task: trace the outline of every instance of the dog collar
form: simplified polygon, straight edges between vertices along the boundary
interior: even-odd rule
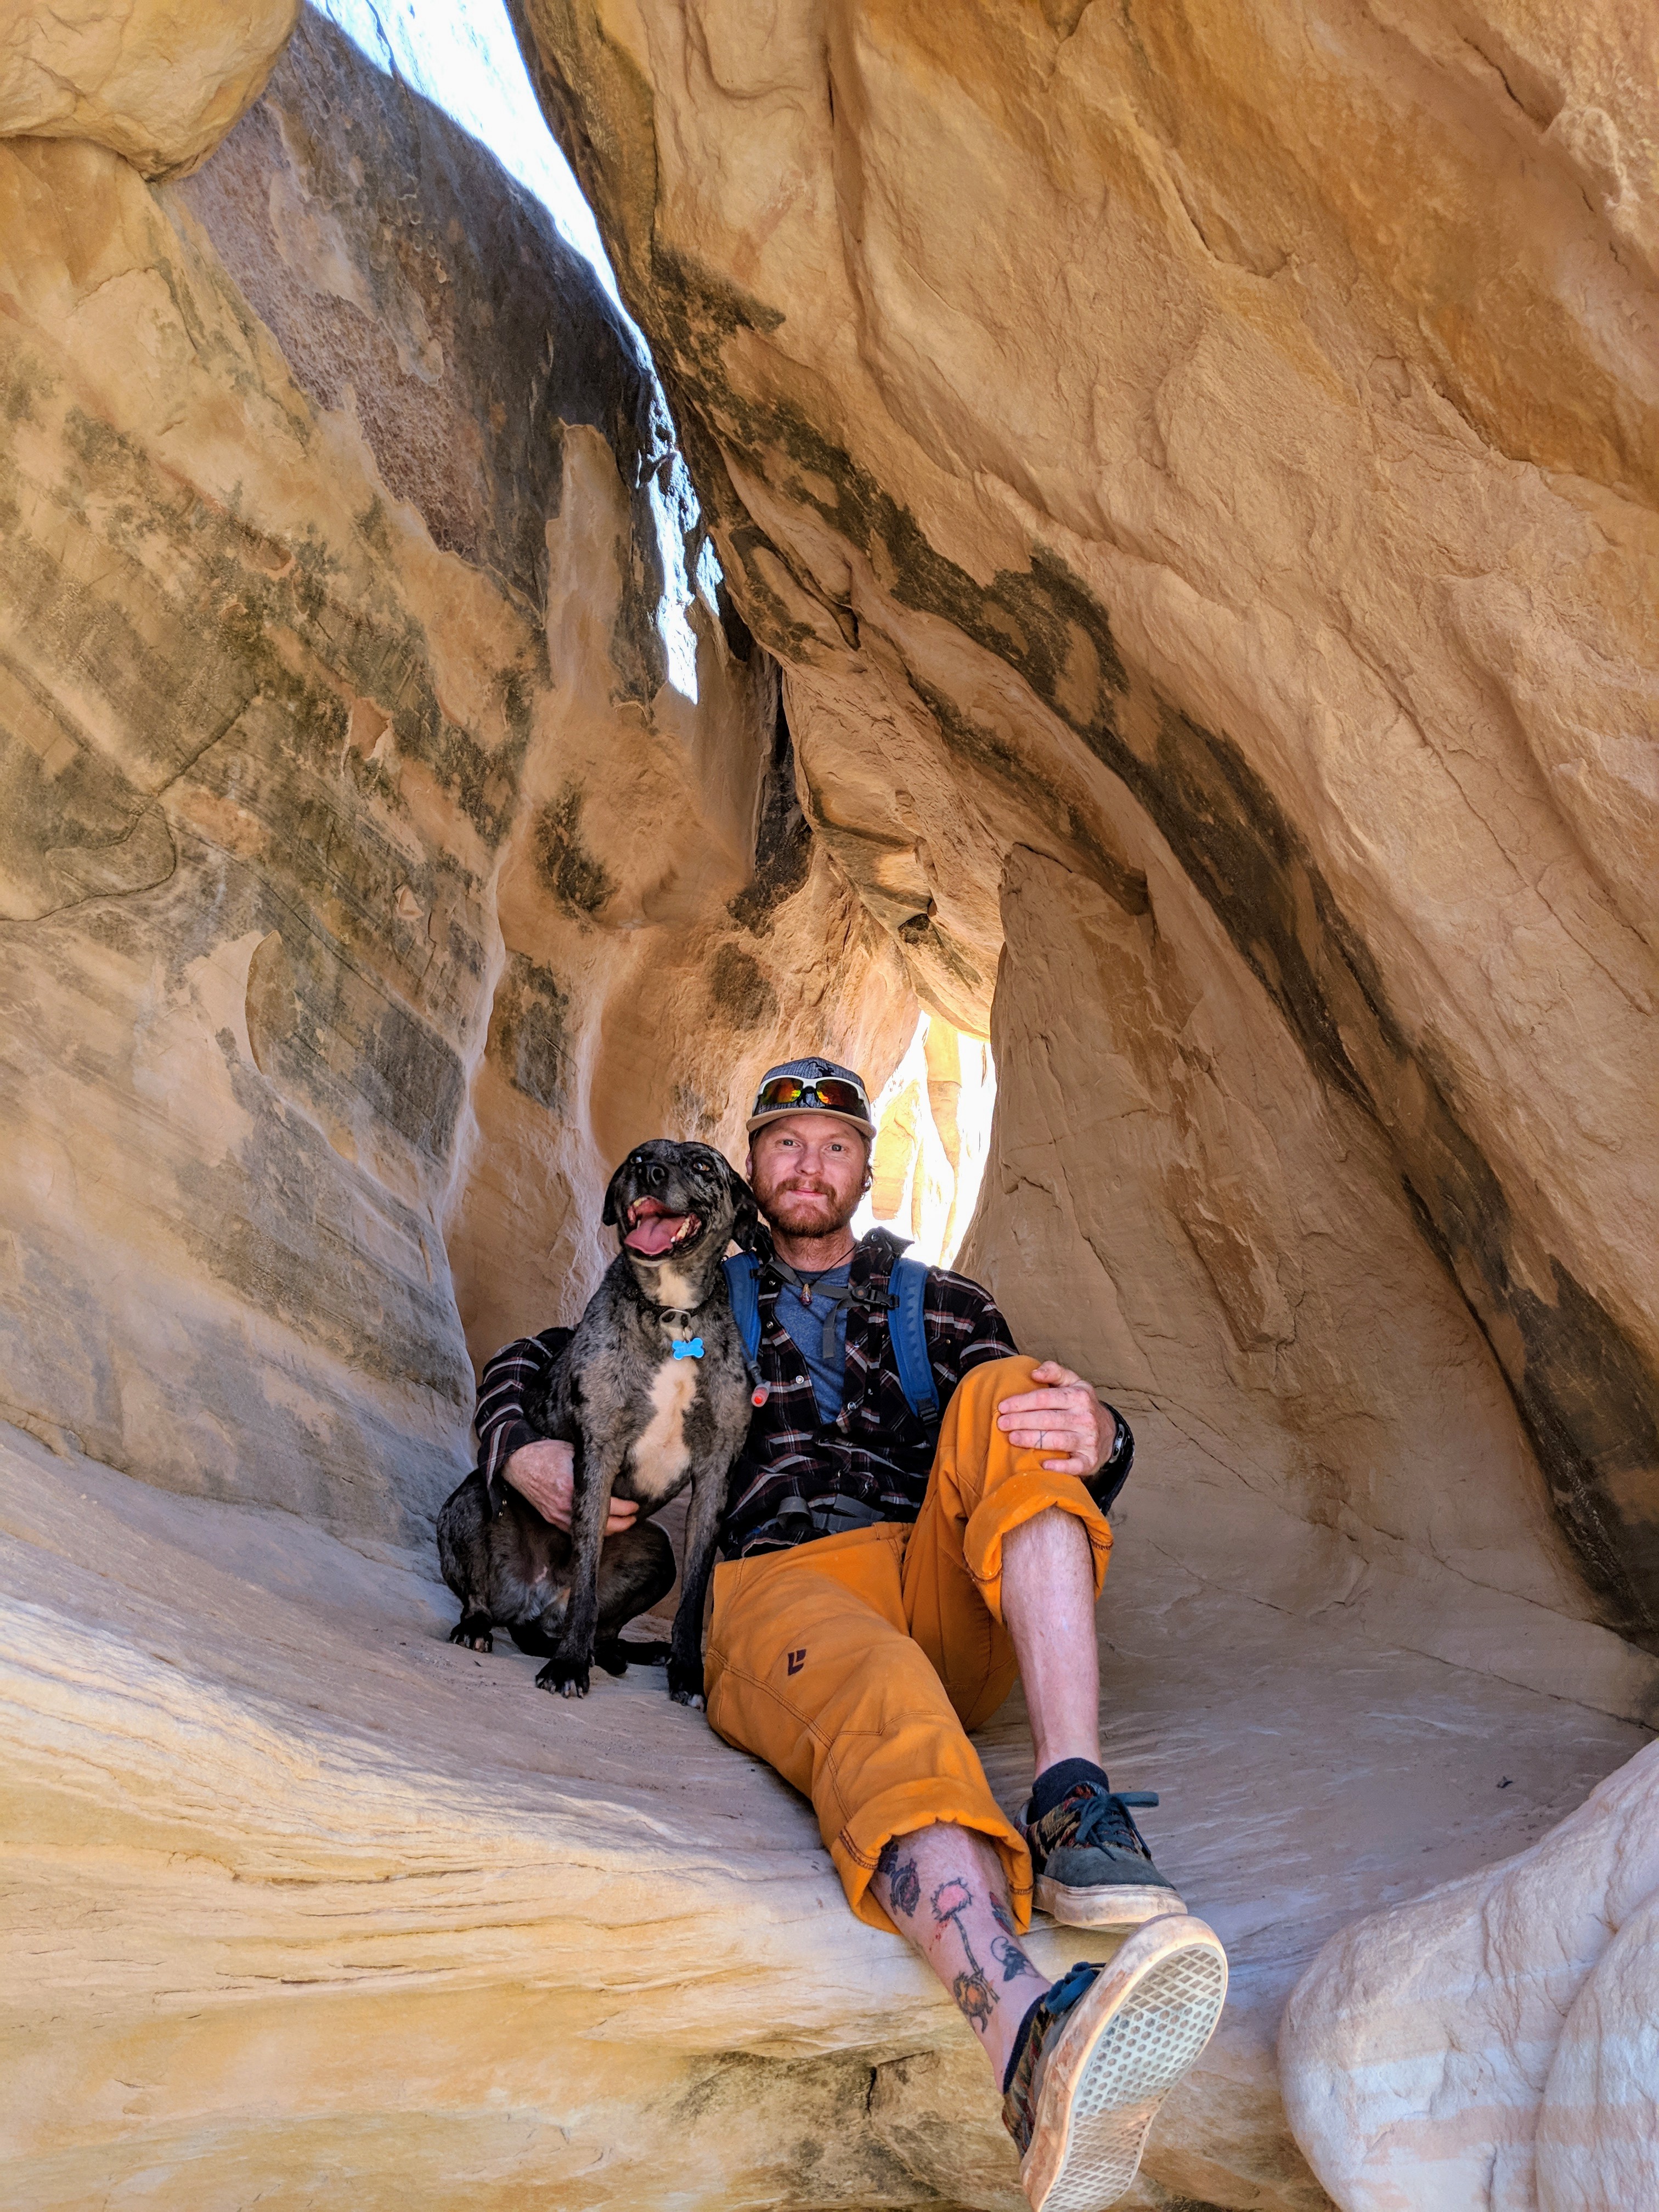
[[[704,1356],[704,1346],[702,1339],[699,1336],[686,1340],[674,1340],[672,1343],[672,1356],[677,1360],[689,1358],[701,1360]]]

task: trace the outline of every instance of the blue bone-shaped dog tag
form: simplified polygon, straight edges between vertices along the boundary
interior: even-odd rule
[[[704,1355],[704,1345],[700,1336],[689,1340],[675,1340],[672,1344],[672,1355],[675,1359],[690,1358],[701,1359]]]

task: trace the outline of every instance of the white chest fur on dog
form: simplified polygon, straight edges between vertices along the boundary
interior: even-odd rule
[[[629,1452],[636,1490],[643,1503],[653,1503],[670,1493],[684,1477],[690,1461],[684,1434],[684,1417],[696,1394],[698,1365],[694,1358],[676,1358],[671,1354],[661,1364],[652,1380],[649,1395],[653,1413]]]
[[[653,1302],[658,1307],[671,1311],[692,1310],[701,1303],[707,1290],[683,1273],[668,1261],[658,1267]]]

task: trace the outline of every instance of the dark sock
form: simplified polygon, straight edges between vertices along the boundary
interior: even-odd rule
[[[1002,2083],[1002,2093],[1006,2094],[1026,2046],[1032,2027],[1036,2012],[1044,2000],[1040,1996],[1034,2000],[1024,2014],[1012,2046]]]
[[[1110,1788],[1104,1769],[1084,1759],[1071,1759],[1052,1765],[1036,1778],[1031,1796],[1030,1817],[1032,1821],[1040,1820],[1054,1809],[1069,1792],[1081,1783],[1093,1783],[1104,1790]]]

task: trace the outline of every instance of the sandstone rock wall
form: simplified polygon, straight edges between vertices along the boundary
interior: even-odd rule
[[[548,108],[595,202],[627,300],[653,342],[738,604],[781,658],[811,818],[904,951],[921,994],[954,1018],[981,1021],[1003,944],[1002,901],[1051,869],[1112,932],[1164,942],[1189,995],[1228,973],[1255,1065],[1294,1042],[1320,1161],[1223,1078],[1209,1130],[1135,1176],[1151,1228],[1127,1246],[1071,1231],[1123,1147],[1068,1166],[1043,1268],[1067,1287],[1030,1318],[1060,1322],[1079,1280],[1093,1286],[1098,1342],[1141,1279],[1196,1269],[1216,1303],[1172,1325],[1172,1359],[1264,1370],[1297,1335],[1273,1419],[1273,1489],[1310,1533],[1358,1523],[1361,1553],[1401,1546],[1437,1574],[1418,1484],[1468,1501],[1455,1548],[1477,1580],[1659,1644],[1653,893],[1654,337],[1651,27],[1626,11],[1299,5],[914,9],[790,0],[760,21],[719,0],[519,0]],[[1322,1271],[1265,1227],[1287,1203],[1345,1235],[1365,1223],[1369,1282],[1304,1297]],[[1119,1023],[1112,962],[1085,995],[1009,942],[1000,997],[1042,1009],[1063,988],[1076,1031]],[[1030,1100],[1018,1052],[999,1061],[1012,1112],[1063,1151],[1080,1104],[1068,1067]],[[1175,1042],[1142,1055],[1149,1099],[1185,1085]],[[1571,1591],[1540,1519],[1546,1497],[1574,1561]],[[1490,1518],[1463,1480],[1477,1431]],[[1185,880],[1178,902],[1147,888],[1168,867]],[[1468,1315],[1423,1287],[1439,1268]]]
[[[489,861],[511,793],[489,787],[492,762],[515,744],[506,702],[531,641],[485,576],[446,574],[416,516],[389,507],[343,425],[314,415],[221,266],[118,156],[80,143],[2,147],[9,309],[3,679],[7,695],[7,1395],[11,1416],[185,1486],[270,1498],[340,1521],[396,1522],[386,1474],[401,1457],[411,1500],[429,1495],[463,1438],[470,1379],[436,1218],[462,1114],[489,964]],[[395,744],[422,820],[386,772]]]
[[[205,9],[195,0],[70,0],[67,6],[11,6],[0,27],[0,137],[29,134],[91,141],[114,149],[151,177],[187,171],[210,152],[256,97],[295,23],[298,0],[243,0]]]
[[[757,1066],[799,1020],[880,1063],[913,1018],[898,962],[799,822],[774,823],[787,763],[774,672],[737,623],[702,620],[698,708],[664,686],[661,562],[646,482],[672,455],[647,367],[593,279],[481,149],[308,15],[264,99],[196,179],[158,194],[117,154],[82,142],[0,143],[6,410],[0,562],[0,742],[4,783],[3,1401],[8,1419],[180,1488],[281,1503],[328,1523],[414,1536],[467,1455],[472,1383],[454,1277],[491,1345],[586,1292],[611,1150],[665,1126],[727,1129],[712,1074],[726,1060]],[[840,957],[832,975],[805,950],[828,932]]]
[[[1389,2212],[1403,2202],[1449,2212],[1503,2212],[1510,2206],[1555,2212],[1635,2212],[1654,2201],[1653,2123],[1659,2094],[1654,2033],[1656,1918],[1659,1917],[1658,1748],[1650,1746],[1533,1850],[1413,1903],[1358,1921],[1331,1941],[1298,1986],[1285,2013],[1279,2048],[1288,2102],[1299,2138],[1345,2212]]]
[[[1132,1576],[1139,1544],[1158,1543],[1207,1580],[1295,1613],[1360,1620],[1379,1638],[1641,1718],[1656,1708],[1653,1661],[1596,1625],[1553,1519],[1514,1406],[1455,1285],[1425,1243],[1373,1121],[1322,1085],[1198,893],[1148,826],[1135,847],[1145,869],[1138,913],[1044,854],[1017,850],[1004,881],[1005,951],[993,1030],[1000,1082],[991,1179],[960,1264],[994,1280],[1019,1334],[1109,1380],[1139,1439],[1120,1567]]]

